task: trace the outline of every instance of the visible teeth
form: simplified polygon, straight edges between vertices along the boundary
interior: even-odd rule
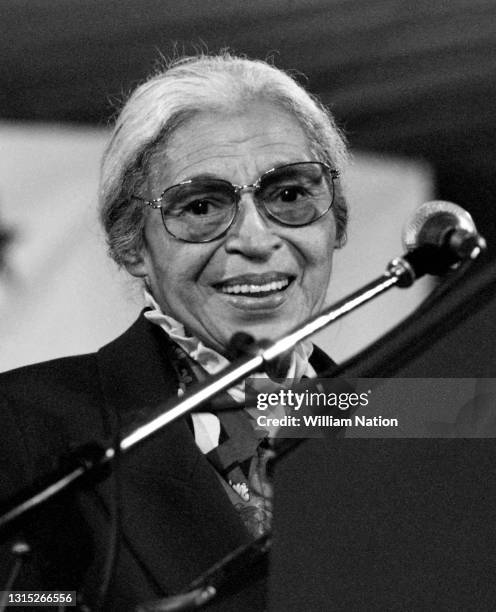
[[[288,279],[277,281],[275,281],[261,285],[251,284],[241,284],[225,286],[221,287],[222,292],[230,294],[250,294],[267,292],[278,291],[286,287],[289,283]]]

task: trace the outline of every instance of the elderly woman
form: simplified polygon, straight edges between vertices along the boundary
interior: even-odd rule
[[[227,366],[232,335],[242,330],[257,340],[275,340],[322,308],[329,282],[334,249],[343,243],[347,211],[337,178],[346,158],[345,145],[328,112],[287,74],[263,62],[225,55],[182,59],[138,87],[122,110],[103,160],[101,187],[101,214],[112,258],[144,283],[147,308],[130,330],[95,354],[56,360],[1,375],[0,396],[3,444],[1,460],[3,498],[51,472],[69,451],[91,441],[105,443],[152,415],[154,406]],[[104,478],[97,484],[61,495],[27,522],[23,530],[34,553],[15,582],[15,589],[75,590],[92,607],[109,572],[106,556],[116,515],[119,520],[118,550],[103,610],[128,610],[139,602],[175,593],[233,549],[267,531],[270,522],[271,490],[264,466],[271,451],[268,432],[260,431],[243,409],[215,413],[206,405],[203,412],[176,422],[119,460],[118,478]],[[276,364],[277,374],[297,379],[327,369],[330,359],[306,342]],[[260,600],[247,598],[236,609],[261,609]],[[228,391],[234,403],[244,401],[242,384]]]

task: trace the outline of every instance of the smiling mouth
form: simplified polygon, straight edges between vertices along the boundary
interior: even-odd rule
[[[277,275],[277,278],[267,278],[262,275],[260,278],[250,277],[249,276],[232,279],[227,282],[215,285],[216,290],[224,294],[238,297],[261,298],[273,295],[285,291],[293,281],[294,277],[283,275]]]

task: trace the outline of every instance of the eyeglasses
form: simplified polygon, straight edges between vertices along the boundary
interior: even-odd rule
[[[339,172],[320,162],[298,162],[277,167],[269,170],[251,185],[235,185],[223,179],[204,177],[197,177],[166,188],[158,198],[150,200],[133,195],[134,198],[156,209],[160,209],[164,226],[168,233],[182,241],[194,243],[209,242],[219,238],[229,230],[237,215],[242,192],[250,192],[254,193],[255,202],[266,218],[284,226],[299,227],[308,225],[318,220],[330,210],[334,199],[334,180],[339,177]]]

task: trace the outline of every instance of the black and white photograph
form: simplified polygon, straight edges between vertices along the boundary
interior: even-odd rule
[[[249,2],[238,0],[0,0],[0,469],[0,612],[13,609],[94,612],[358,612],[493,611],[496,599],[494,506],[496,483],[496,4],[491,0],[273,0]]]

